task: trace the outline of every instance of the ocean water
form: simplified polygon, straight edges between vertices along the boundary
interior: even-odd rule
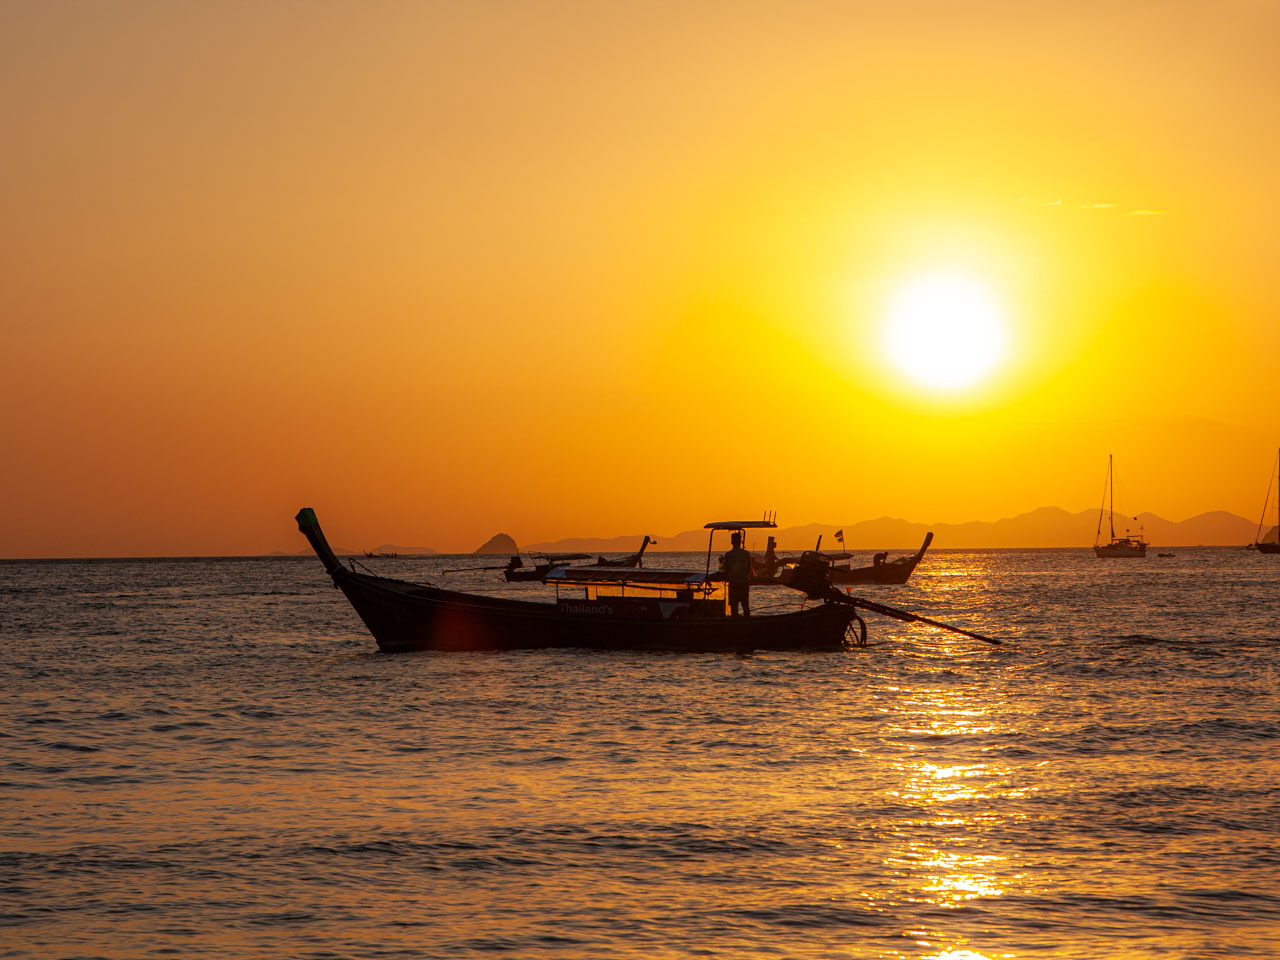
[[[879,958],[1194,958],[1280,957],[1280,560],[1240,550],[1179,549],[1175,558],[1099,562],[1085,551],[931,552],[907,587],[865,588],[867,596],[1004,639],[999,648],[920,626],[870,618],[870,646],[842,653],[728,656],[546,652],[382,655],[314,558],[0,563],[0,957]],[[367,560],[387,575],[433,580],[457,558]],[[462,588],[535,597],[547,587],[499,584],[492,572],[450,576]],[[755,590],[758,610],[795,602],[784,590]],[[697,558],[657,554],[658,565],[686,565]]]

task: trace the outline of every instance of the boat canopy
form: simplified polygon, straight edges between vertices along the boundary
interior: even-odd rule
[[[531,556],[554,562],[561,562],[586,559],[592,559],[592,555],[581,553],[532,553]]]
[[[776,528],[776,522],[770,518],[760,520],[734,521],[718,521],[705,524],[703,529],[713,530],[734,530],[750,528]]]
[[[587,566],[556,568],[545,577],[546,583],[573,585],[596,584],[644,584],[694,587],[702,584],[705,579],[705,573],[696,571]]]

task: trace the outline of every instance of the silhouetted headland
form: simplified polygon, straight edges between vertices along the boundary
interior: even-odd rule
[[[517,543],[511,536],[505,533],[497,533],[472,553],[478,555],[516,555],[519,551]]]

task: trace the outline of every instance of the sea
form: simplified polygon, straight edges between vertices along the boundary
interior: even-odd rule
[[[0,562],[0,957],[7,958],[825,958],[1280,958],[1280,559],[1238,549],[1176,548],[1173,557],[1098,561],[1087,551],[931,551],[906,587],[865,587],[865,596],[1002,640],[999,647],[923,625],[869,616],[869,645],[841,652],[692,655],[577,651],[382,654],[314,557]],[[476,557],[359,558],[384,575],[509,596],[546,597],[548,586],[501,584],[495,571],[442,574]],[[757,616],[795,606],[799,595],[768,586],[752,591]],[[648,564],[700,567],[703,556],[654,553]]]

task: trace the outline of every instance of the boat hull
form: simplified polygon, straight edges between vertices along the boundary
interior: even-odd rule
[[[1147,543],[1137,544],[1119,544],[1094,545],[1094,550],[1096,558],[1142,558],[1146,556]]]
[[[848,569],[833,566],[831,570],[831,582],[837,585],[860,584],[878,584],[885,585],[906,584],[919,561],[920,556],[912,556],[901,560],[882,563],[867,567]]]
[[[1259,552],[1266,554],[1276,554],[1280,553],[1280,543],[1276,542],[1265,542],[1259,541],[1254,544],[1255,549]]]
[[[341,589],[385,653],[424,650],[461,651],[568,648],[686,652],[747,652],[755,650],[838,650],[846,647],[846,634],[855,617],[854,608],[826,603],[793,613],[744,617],[619,616],[612,614],[609,603],[545,603],[484,597],[341,570],[333,571],[334,584]]]

